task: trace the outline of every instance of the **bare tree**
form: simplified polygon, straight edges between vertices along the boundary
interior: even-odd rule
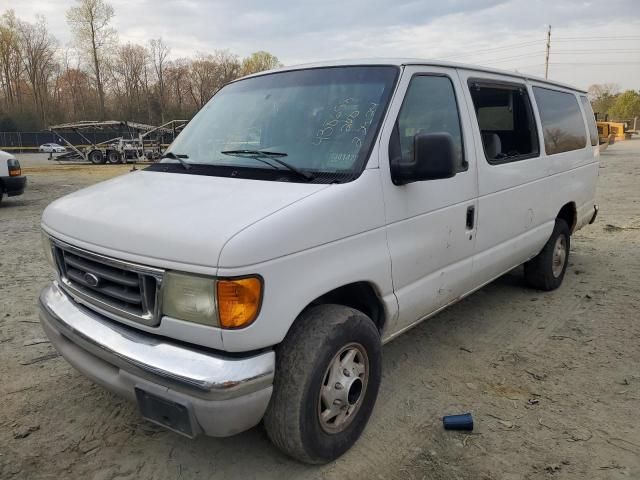
[[[214,86],[215,90],[214,93],[226,84],[239,77],[241,65],[238,56],[227,50],[216,50],[213,55],[214,60],[217,65],[217,69],[216,82]]]
[[[200,110],[215,92],[216,64],[214,57],[211,55],[198,54],[195,60],[192,61],[189,70],[189,93],[193,102],[195,110]]]
[[[110,27],[110,22],[114,16],[114,8],[103,0],[77,0],[77,5],[67,10],[67,21],[75,35],[78,47],[85,53],[92,67],[100,102],[100,115],[103,120],[106,114],[105,91],[103,74],[104,64],[111,48],[116,42],[116,31]]]
[[[593,84],[588,87],[588,95],[591,101],[594,101],[602,98],[609,97],[613,97],[617,95],[620,91],[619,85],[612,83],[606,83],[604,84]]]
[[[148,52],[144,47],[134,44],[128,43],[117,49],[116,59],[113,63],[112,69],[113,73],[115,94],[120,98],[120,109],[128,119],[139,119],[145,98],[147,79],[145,78],[147,74],[146,70],[149,58]]]
[[[58,80],[59,100],[61,112],[64,119],[75,121],[94,117],[96,104],[90,100],[95,98],[95,90],[92,86],[92,81],[88,74],[81,69],[80,60],[74,55],[72,51],[66,50],[61,57],[61,67],[62,71]]]
[[[149,43],[152,60],[155,73],[157,80],[158,102],[160,111],[161,123],[165,123],[165,73],[167,60],[170,50],[161,37],[157,39],[151,39]]]
[[[605,118],[613,106],[620,91],[620,87],[614,83],[607,83],[603,84],[594,84],[588,87],[588,96],[591,102],[594,112],[601,118]]]
[[[227,83],[238,77],[240,73],[240,62],[237,55],[233,54],[226,50],[216,50],[214,53],[209,55],[199,54],[191,64],[189,78],[189,93],[196,109],[200,109],[215,93]]]
[[[166,107],[173,107],[172,112],[174,117],[183,118],[187,116],[185,110],[185,105],[186,98],[189,94],[189,87],[190,59],[182,58],[168,63],[166,73],[167,90],[172,101]]]
[[[57,45],[55,38],[49,34],[44,17],[38,16],[35,24],[24,22],[19,22],[19,40],[24,68],[28,82],[31,88],[35,107],[42,124],[47,125],[47,115],[49,108],[49,82],[56,68],[55,56]]]
[[[23,69],[22,58],[19,40],[19,20],[17,19],[13,10],[8,10],[0,18],[0,81],[7,106],[12,107],[20,104],[21,91],[20,88],[20,79]]]
[[[152,39],[146,46],[135,44],[119,45],[115,31],[110,26],[115,11],[105,0],[75,0],[75,4],[67,13],[67,20],[75,35],[75,46],[62,51],[58,50],[56,39],[49,34],[44,19],[21,21],[11,9],[0,13],[0,128],[8,131],[39,129],[50,123],[105,118],[107,112],[117,118],[152,123],[163,123],[172,118],[190,118],[223,86],[241,75],[279,66],[277,58],[267,52],[257,52],[244,59],[226,49],[198,54],[195,58],[170,59],[170,48],[162,38]]]

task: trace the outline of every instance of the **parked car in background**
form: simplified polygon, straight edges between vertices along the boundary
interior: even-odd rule
[[[22,175],[21,167],[19,161],[11,154],[4,151],[0,150],[0,203],[5,193],[8,196],[17,196],[23,194],[26,186],[26,177]]]
[[[39,146],[39,152],[44,153],[62,153],[66,152],[66,148],[56,143],[45,143],[45,144]]]
[[[560,287],[568,266],[571,234],[596,219],[595,192],[599,158],[598,133],[586,93],[573,87],[520,74],[444,62],[378,59],[316,64],[265,72],[232,82],[221,89],[176,138],[162,160],[146,168],[59,198],[45,209],[42,221],[45,252],[58,278],[40,294],[41,322],[52,344],[77,369],[114,392],[136,401],[144,418],[187,436],[228,436],[253,427],[263,419],[270,440],[290,456],[309,463],[327,463],[347,451],[360,436],[373,410],[382,376],[382,345],[523,263],[527,285],[546,292]]]

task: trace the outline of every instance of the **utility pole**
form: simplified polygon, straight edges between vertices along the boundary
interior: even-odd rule
[[[551,25],[548,26],[547,37],[546,47],[545,68],[545,79],[548,79],[549,61],[550,47],[551,29]]]

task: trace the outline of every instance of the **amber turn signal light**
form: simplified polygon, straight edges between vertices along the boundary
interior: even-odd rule
[[[9,158],[7,163],[8,171],[10,177],[16,176],[20,176],[21,174],[21,168],[20,164],[17,159],[13,158]]]
[[[262,280],[258,277],[247,277],[243,278],[218,280],[216,288],[219,323],[221,328],[233,329],[245,327],[252,323],[258,315],[262,296]]]

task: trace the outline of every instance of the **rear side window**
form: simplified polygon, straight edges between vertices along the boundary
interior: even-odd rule
[[[599,142],[598,131],[595,120],[595,116],[590,102],[586,96],[579,96],[582,103],[584,112],[585,114],[590,136],[591,145],[594,146],[598,145]]]
[[[525,85],[516,85],[496,83],[486,83],[482,81],[470,81],[470,90],[474,105],[487,161],[493,164],[504,163],[534,157],[539,154],[539,146],[537,130],[529,97]]]
[[[539,111],[542,125],[546,155],[551,155],[584,148],[586,144],[586,133],[583,118],[576,98],[574,94],[538,87],[533,87],[534,94]]]
[[[397,158],[401,155],[403,160],[410,161],[413,157],[414,138],[416,134],[431,133],[448,133],[452,136],[456,155],[456,172],[467,171],[468,165],[464,158],[461,127],[457,103],[454,88],[450,78],[445,76],[425,75],[419,75],[412,78],[398,118],[390,145],[390,158]]]

